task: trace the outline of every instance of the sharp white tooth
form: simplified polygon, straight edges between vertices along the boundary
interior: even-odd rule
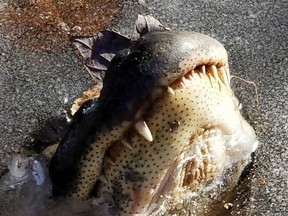
[[[189,74],[188,77],[189,80],[192,80],[193,79],[192,75]]]
[[[99,181],[100,181],[106,184],[108,183],[108,181],[105,175],[103,175],[103,174],[99,176]]]
[[[167,90],[167,92],[173,95],[175,95],[175,91],[170,87],[168,85]]]
[[[220,68],[219,69],[219,74],[221,77],[221,81],[227,86],[231,85],[229,83],[229,82],[227,74],[223,67],[222,67]]]
[[[146,139],[150,142],[153,141],[153,137],[150,130],[147,125],[145,121],[141,120],[143,121],[139,121],[135,124],[135,128],[139,133],[140,134]]]
[[[202,73],[205,75],[206,73],[206,69],[205,65],[202,65],[201,68]]]
[[[212,70],[212,74],[214,78],[218,81],[220,80],[218,74],[217,67],[214,65],[211,66]]]
[[[182,81],[185,87],[188,87],[189,85],[189,81],[184,77],[182,77]]]
[[[125,139],[121,139],[121,143],[126,147],[132,151],[133,149],[133,148],[129,142]]]
[[[186,88],[185,84],[182,82],[180,82],[181,88],[183,88],[181,89]]]

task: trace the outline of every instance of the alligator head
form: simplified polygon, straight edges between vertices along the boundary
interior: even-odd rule
[[[222,183],[232,181],[231,174],[239,178],[239,172],[231,171],[236,164],[241,172],[249,156],[257,148],[257,142],[253,128],[242,117],[239,110],[239,104],[230,87],[230,77],[226,50],[219,42],[205,35],[192,32],[152,32],[144,35],[129,48],[121,51],[114,57],[103,81],[103,88],[98,99],[83,106],[76,114],[68,131],[62,140],[50,164],[50,171],[54,195],[66,195],[85,199],[91,196],[101,197],[109,202],[113,202],[121,215],[150,213],[164,205],[167,212],[184,205],[183,201],[192,199],[191,194],[198,194]],[[232,172],[227,176],[227,169]]]

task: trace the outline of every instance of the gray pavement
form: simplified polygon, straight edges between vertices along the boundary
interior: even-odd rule
[[[241,1],[223,0],[214,1],[208,0],[196,0],[192,1],[176,0],[163,1],[159,0],[126,1],[123,5],[122,11],[119,17],[113,21],[110,28],[115,29],[126,35],[133,35],[133,25],[138,13],[151,15],[167,25],[174,30],[192,30],[207,34],[217,39],[224,44],[229,53],[231,73],[248,80],[254,81],[258,88],[260,107],[256,108],[256,98],[253,86],[233,78],[233,85],[236,93],[243,105],[244,114],[256,130],[261,144],[256,152],[254,165],[245,184],[245,192],[238,195],[239,203],[235,202],[234,209],[231,215],[288,215],[288,70],[288,58],[287,54],[288,48],[288,2],[284,0]],[[38,51],[28,51],[20,47],[13,47],[0,26],[0,99],[0,157],[3,166],[9,153],[18,145],[32,141],[31,133],[37,129],[45,120],[57,116],[64,116],[65,110],[82,90],[90,86],[92,82],[82,66],[82,62],[75,51],[70,47],[48,52]],[[245,203],[237,207],[240,202]]]

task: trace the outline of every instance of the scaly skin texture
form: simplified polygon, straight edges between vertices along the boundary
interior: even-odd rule
[[[119,52],[111,62],[111,66],[105,76],[101,93],[99,99],[90,106],[83,107],[77,112],[69,130],[62,140],[50,164],[50,172],[53,183],[53,191],[55,195],[71,195],[75,197],[86,198],[90,196],[93,189],[93,195],[113,202],[119,210],[119,214],[125,215],[159,213],[160,205],[166,205],[165,210],[160,214],[175,210],[184,199],[189,199],[189,193],[197,191],[200,195],[204,185],[214,184],[216,188],[220,178],[225,179],[224,174],[236,164],[241,164],[242,169],[251,153],[255,150],[257,143],[254,131],[242,117],[239,111],[238,102],[229,85],[230,78],[226,51],[220,43],[209,37],[195,32],[155,32],[146,34],[128,49]]]

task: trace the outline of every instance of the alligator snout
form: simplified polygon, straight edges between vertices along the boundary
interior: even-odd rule
[[[51,161],[50,170],[54,195],[71,196],[84,199],[90,196],[101,197],[116,206],[119,214],[155,214],[172,211],[180,207],[184,208],[183,202],[192,202],[194,193],[204,197],[208,191],[218,187],[221,181],[227,182],[226,174],[238,176],[240,172],[234,172],[236,167],[241,172],[251,153],[257,148],[257,141],[253,128],[242,118],[237,101],[230,86],[230,75],[226,50],[218,41],[200,33],[188,32],[152,32],[144,35],[129,48],[121,51],[114,57],[103,81],[103,88],[97,101],[90,108],[80,109],[77,113]],[[236,183],[231,181],[228,185]]]

